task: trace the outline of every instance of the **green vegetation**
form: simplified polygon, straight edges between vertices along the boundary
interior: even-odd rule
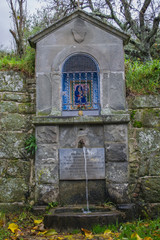
[[[73,240],[84,239],[100,239],[127,240],[160,240],[160,217],[156,219],[152,220],[147,219],[145,220],[138,220],[133,222],[129,222],[125,223],[105,226],[97,225],[92,228],[92,231],[83,228],[74,230],[70,233],[58,233],[53,229],[48,230],[44,228],[43,221],[43,216],[36,216],[29,211],[25,209],[21,209],[21,210],[13,212],[0,212],[0,239],[16,239],[14,240],[23,239],[31,239],[29,238],[37,239],[41,239],[42,236],[44,240],[49,238],[47,237],[52,237],[52,239],[62,239],[60,240],[67,239]]]
[[[26,152],[32,155],[36,154],[35,153],[36,148],[37,150],[36,139],[34,135],[30,135],[30,137],[26,140],[25,145],[25,149],[28,151]]]
[[[144,63],[137,61],[132,62],[131,60],[127,60],[125,61],[126,79],[127,95],[133,94],[137,95],[137,94],[141,95],[142,94],[158,94],[160,91],[160,61],[158,60],[154,60],[150,62],[146,62]]]
[[[22,58],[20,58],[13,53],[14,52],[8,53],[3,52],[5,51],[0,51],[0,70],[2,71],[6,71],[10,70],[23,72],[25,74],[30,77],[34,76],[35,66],[35,50],[30,47],[28,47],[25,54]]]

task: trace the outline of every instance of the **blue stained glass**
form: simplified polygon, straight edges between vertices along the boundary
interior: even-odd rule
[[[98,110],[99,108],[99,83],[98,68],[96,64],[91,57],[83,54],[77,54],[73,56],[72,56],[68,59],[66,61],[63,67],[62,78],[62,110],[77,110],[81,109],[86,110]]]

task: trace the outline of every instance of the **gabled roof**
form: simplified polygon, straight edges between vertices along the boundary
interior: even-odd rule
[[[36,47],[36,43],[43,38],[56,30],[62,26],[68,23],[74,19],[78,17],[100,28],[107,32],[111,33],[111,34],[116,36],[120,38],[124,41],[124,43],[128,42],[130,36],[109,24],[103,22],[96,17],[95,17],[90,14],[85,12],[85,11],[78,9],[77,10],[55,22],[55,23],[46,28],[28,39],[31,46],[35,48]]]

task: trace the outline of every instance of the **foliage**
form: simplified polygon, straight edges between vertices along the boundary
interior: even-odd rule
[[[102,226],[98,224],[98,225],[93,226],[92,230],[93,234],[97,234],[104,233],[106,229],[106,226]]]
[[[34,135],[32,135],[26,140],[25,144],[25,148],[29,154],[34,155],[35,153],[36,148],[37,150],[36,139]]]
[[[126,60],[125,63],[126,79],[127,95],[132,94],[158,94],[160,91],[160,62],[159,60],[155,60],[144,63],[137,61],[132,62],[131,60]]]
[[[55,202],[48,203],[48,206],[46,208],[47,211],[52,208],[54,208],[58,206],[58,202],[57,201]]]
[[[22,57],[24,58],[20,58],[13,53],[14,52],[8,53],[0,52],[0,68],[2,71],[9,70],[19,71],[22,72],[30,77],[34,75],[35,65],[35,50],[30,47],[28,47],[26,51],[26,54]]]
[[[153,0],[129,0],[131,1],[123,0],[87,0],[83,1],[71,0],[66,0],[62,1],[56,0],[41,0],[46,3],[46,8],[48,11],[48,15],[52,10],[56,11],[54,17],[57,16],[57,19],[66,15],[74,10],[78,7],[89,12],[94,16],[99,18],[105,22],[109,22],[119,28],[123,31],[131,35],[130,44],[133,48],[133,50],[129,46],[126,50],[129,56],[133,54],[134,56],[139,57],[143,60],[151,59],[151,52],[152,46],[156,43],[156,39],[158,32],[160,20],[160,2]]]

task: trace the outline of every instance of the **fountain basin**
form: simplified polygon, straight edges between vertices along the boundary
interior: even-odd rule
[[[50,210],[50,212],[44,216],[44,226],[47,228],[52,228],[56,229],[56,231],[64,232],[65,231],[71,231],[75,229],[80,229],[82,228],[91,229],[93,226],[98,224],[103,225],[115,224],[117,222],[123,222],[125,218],[125,214],[124,213],[117,210],[113,207],[112,209],[108,208],[98,207],[90,207],[91,213],[83,213],[82,208],[83,210],[83,206],[81,207],[77,207],[57,208],[53,210]]]

